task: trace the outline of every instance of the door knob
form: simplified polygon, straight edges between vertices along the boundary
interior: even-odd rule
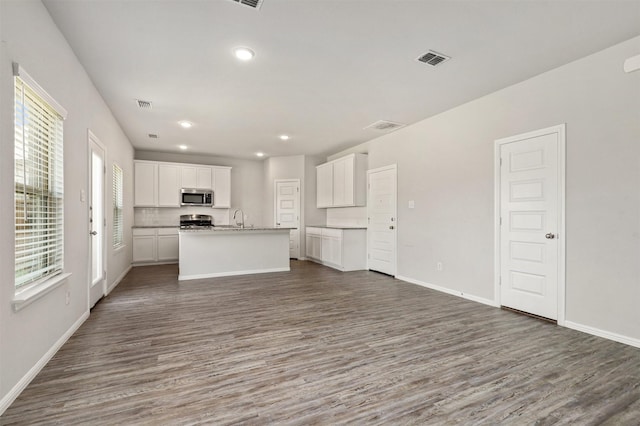
[[[555,238],[555,234],[551,233],[547,233],[545,236],[546,239],[553,239]]]
[[[99,233],[96,231],[91,231],[90,234],[91,235],[95,236],[96,235]]]

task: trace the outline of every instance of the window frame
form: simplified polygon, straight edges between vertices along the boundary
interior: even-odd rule
[[[119,250],[125,246],[124,237],[124,195],[123,191],[124,183],[124,171],[115,161],[112,166],[112,206],[113,216],[112,220],[113,224],[112,235],[112,246],[114,250]]]
[[[14,139],[13,146],[14,168],[14,286],[15,297],[12,301],[15,310],[18,310],[65,282],[71,274],[64,272],[64,143],[64,122],[68,112],[52,97],[17,63],[13,63],[14,117]],[[51,213],[42,207],[38,208],[36,212],[45,212],[45,216],[36,215],[40,235],[44,231],[45,237],[39,236],[38,242],[52,242],[59,247],[59,256],[54,256],[55,260],[50,264],[48,259],[43,263],[47,266],[41,268],[42,275],[24,281],[18,280],[18,261],[24,261],[24,255],[18,256],[18,249],[27,245],[24,241],[18,243],[19,227],[25,227],[25,222],[19,223],[18,218],[19,199],[21,195],[25,206],[29,195],[46,205],[49,198],[55,199],[58,204],[55,212]],[[33,139],[25,137],[25,113],[38,110],[43,107],[45,112],[34,113],[32,117],[53,117],[53,121],[44,128],[51,130],[55,128],[56,134],[45,136],[47,146],[42,150],[41,133]],[[46,172],[42,173],[38,170],[30,177],[37,176],[44,182],[39,185],[28,183],[25,154],[30,146],[33,152],[46,153],[45,161],[48,165]],[[45,220],[52,218],[58,219],[51,232]],[[50,251],[34,253],[43,258],[51,257]],[[27,110],[25,105],[29,93],[31,108]],[[19,161],[23,161],[21,177],[17,165]],[[18,153],[17,148],[22,148],[22,153]],[[50,265],[54,266],[51,270],[47,270]],[[17,98],[19,89],[21,97]],[[38,167],[31,164],[30,168]],[[46,234],[53,234],[53,238]]]

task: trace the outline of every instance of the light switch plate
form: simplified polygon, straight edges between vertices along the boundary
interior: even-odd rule
[[[411,209],[415,208],[415,202],[414,200],[410,200],[408,203],[408,208]]]
[[[81,190],[80,197],[80,201],[84,203],[86,200],[86,195],[85,190]]]

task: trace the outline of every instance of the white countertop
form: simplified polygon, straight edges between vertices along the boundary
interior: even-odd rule
[[[134,229],[142,229],[165,228],[179,228],[179,226],[177,225],[135,225],[131,227]]]
[[[305,227],[314,228],[337,229],[349,230],[350,229],[367,229],[367,227],[365,226],[345,226],[325,225],[309,225]]]
[[[195,233],[206,233],[225,232],[229,231],[234,232],[240,232],[263,231],[289,231],[296,228],[268,227],[247,227],[243,228],[231,226],[214,226],[207,229],[181,229],[180,232]]]

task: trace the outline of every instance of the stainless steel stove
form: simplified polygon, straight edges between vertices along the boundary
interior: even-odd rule
[[[193,214],[188,215],[180,215],[180,229],[209,229],[213,227],[212,217],[211,215]]]

